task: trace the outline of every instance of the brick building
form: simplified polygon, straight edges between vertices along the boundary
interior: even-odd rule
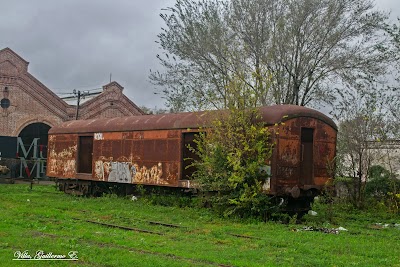
[[[47,132],[53,126],[65,121],[72,120],[76,118],[77,109],[76,105],[70,105],[59,97],[27,71],[29,63],[9,48],[0,50],[0,97],[1,101],[0,118],[0,158],[1,156],[0,165],[5,164],[5,158],[14,158],[18,149],[17,141],[19,136],[25,146],[28,145],[25,149],[29,157],[35,157],[33,149],[29,152],[29,145],[36,139],[36,146],[44,147],[47,143]],[[123,93],[123,87],[116,82],[112,82],[102,87],[103,91],[95,97],[87,101],[79,106],[78,119],[85,119],[107,117],[117,117],[133,115],[144,115],[143,111],[128,98]]]

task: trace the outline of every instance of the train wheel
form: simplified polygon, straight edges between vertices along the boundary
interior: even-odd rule
[[[307,197],[301,197],[294,199],[296,198],[289,197],[288,199],[286,208],[290,216],[298,215],[296,217],[300,218],[306,214],[311,209],[311,205],[313,198]]]

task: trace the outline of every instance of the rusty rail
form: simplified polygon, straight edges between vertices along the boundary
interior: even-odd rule
[[[229,235],[240,238],[253,239],[257,239],[261,240],[261,238],[252,236],[238,234],[228,233],[228,235]]]
[[[96,224],[113,228],[115,228],[132,231],[146,233],[151,234],[162,235],[166,235],[163,233],[158,232],[142,229],[129,227],[112,224],[101,222],[89,220],[76,218],[72,218],[75,220],[85,221],[86,222]]]

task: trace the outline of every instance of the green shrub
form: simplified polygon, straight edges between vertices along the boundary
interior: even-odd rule
[[[262,172],[260,168],[266,165],[266,161],[271,157],[273,145],[270,142],[268,129],[261,123],[255,122],[260,118],[257,109],[240,109],[232,108],[229,113],[222,113],[213,123],[213,127],[206,129],[195,138],[196,149],[191,148],[200,158],[192,164],[196,167],[193,177],[194,181],[202,191],[217,192],[208,199],[213,209],[224,216],[246,217],[255,216],[264,216],[269,206],[269,197],[263,193],[263,185],[268,177],[268,174]]]
[[[383,167],[379,165],[375,165],[370,168],[368,174],[368,181],[366,184],[365,191],[367,196],[372,196],[381,199],[385,198],[389,192],[392,192],[393,188],[392,188],[394,183],[396,183],[389,171],[387,170]]]
[[[368,182],[366,183],[365,192],[369,202],[370,206],[379,207],[381,209],[386,207],[386,209],[395,213],[399,213],[400,199],[399,191],[400,189],[400,180],[397,179],[394,174],[390,173],[390,171],[379,165],[375,165],[370,168],[368,174]]]

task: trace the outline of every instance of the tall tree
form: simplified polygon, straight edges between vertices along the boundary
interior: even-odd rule
[[[332,102],[336,95],[332,87],[333,82],[339,88],[354,88],[359,82],[370,81],[384,72],[388,54],[379,49],[386,41],[381,32],[388,15],[374,9],[373,1],[367,0],[201,0],[178,0],[174,6],[165,9],[165,13],[161,14],[166,26],[158,36],[163,53],[158,57],[163,67],[162,71],[151,72],[150,79],[153,83],[161,87],[168,104],[176,110],[211,108],[226,108],[229,104],[226,87],[234,77],[240,77],[253,93],[259,104],[282,103],[286,104],[307,105],[313,102]]]
[[[390,128],[385,119],[388,112],[383,105],[384,102],[377,89],[375,93],[371,93],[367,89],[367,93],[350,95],[346,95],[346,98],[341,99],[336,107],[334,115],[339,122],[339,128],[337,152],[337,177],[347,177],[350,186],[349,191],[351,197],[354,204],[360,206],[364,204],[364,195],[365,183],[368,179],[368,175],[370,167],[383,159],[382,156],[376,153],[376,149],[381,149],[381,142],[386,141],[390,132]]]
[[[394,85],[389,88],[389,92],[386,97],[388,101],[387,102],[387,107],[391,112],[391,113],[394,118],[395,122],[397,122],[396,128],[397,132],[397,138],[400,138],[400,105],[400,18],[398,18],[398,24],[387,25],[386,30],[390,37],[390,42],[389,46],[384,48],[390,53],[390,57],[396,62],[394,69],[396,81]]]

